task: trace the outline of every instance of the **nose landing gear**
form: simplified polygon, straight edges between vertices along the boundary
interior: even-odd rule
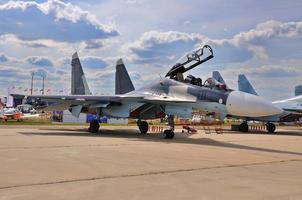
[[[170,129],[166,129],[163,134],[164,135],[164,139],[173,139],[174,137],[174,131]]]
[[[248,122],[242,122],[239,127],[239,131],[244,132],[248,132],[249,131],[249,127],[247,123]]]
[[[175,126],[174,121],[174,117],[173,115],[169,115],[167,118],[168,122],[168,124],[170,127],[170,128],[165,130],[163,134],[164,138],[167,139],[173,139],[174,137],[174,130]]]

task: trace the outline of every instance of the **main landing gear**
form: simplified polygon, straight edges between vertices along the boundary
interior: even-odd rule
[[[170,139],[174,138],[174,117],[175,116],[171,115],[167,117],[168,123],[170,127],[170,128],[165,130],[163,134],[165,139]],[[138,126],[141,133],[141,134],[145,134],[147,133],[149,129],[149,125],[148,122],[139,120],[137,123]],[[99,124],[99,120],[96,119],[96,120],[91,121],[90,124],[89,128],[89,132],[94,133],[98,133],[99,131],[100,126]]]
[[[174,117],[173,115],[169,115],[167,118],[168,122],[168,126],[169,124],[170,128],[165,130],[164,131],[163,135],[165,139],[173,139],[174,137],[174,130],[175,126],[174,121]]]
[[[275,124],[269,122],[266,124],[266,128],[269,133],[274,133],[276,129],[276,128]]]
[[[148,122],[144,121],[142,121],[138,120],[137,124],[139,128],[141,134],[146,134],[147,133],[149,129],[149,125]]]
[[[164,130],[164,131],[163,135],[165,139],[170,139],[174,138],[174,117],[175,116],[171,115],[167,117],[168,123],[170,127],[169,129]],[[147,133],[149,129],[149,125],[147,121],[143,121],[139,120],[138,119],[137,124],[141,134],[147,134]]]
[[[276,128],[275,124],[274,124],[270,122],[269,122],[265,124],[267,132],[270,133],[274,133],[276,129]],[[243,132],[247,132],[249,131],[249,127],[247,123],[248,122],[245,122],[241,123],[239,127],[239,131]]]
[[[101,111],[99,108],[97,111],[97,119],[93,120],[90,122],[90,126],[89,126],[88,130],[90,133],[94,133],[95,134],[99,132],[100,124],[99,125],[101,115]]]
[[[249,127],[247,123],[248,122],[242,122],[239,127],[239,131],[244,132],[248,132],[249,131]]]
[[[92,120],[90,123],[90,125],[88,129],[90,133],[98,133],[99,132],[100,124],[99,126],[99,121],[97,120]]]

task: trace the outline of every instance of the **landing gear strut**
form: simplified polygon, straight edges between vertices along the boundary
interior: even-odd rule
[[[174,137],[174,130],[175,126],[174,121],[174,117],[173,115],[169,115],[167,118],[169,126],[170,126],[170,128],[165,130],[163,134],[165,139],[173,139]]]
[[[99,131],[99,126],[100,128],[99,121],[98,120],[94,120],[90,122],[90,126],[88,130],[90,131],[88,132],[94,133],[98,133]]]
[[[101,114],[101,110],[99,109],[97,109],[97,119],[91,121],[90,124],[89,129],[88,129],[90,133],[97,133],[99,132],[100,124],[99,125]]]
[[[244,132],[248,132],[249,131],[249,127],[247,123],[248,122],[242,122],[239,127],[239,131]]]
[[[140,121],[140,119],[137,123],[138,126],[141,134],[146,134],[148,132],[149,128],[148,122],[144,121]]]
[[[266,128],[269,133],[274,133],[276,129],[276,128],[275,124],[269,122],[266,124]]]

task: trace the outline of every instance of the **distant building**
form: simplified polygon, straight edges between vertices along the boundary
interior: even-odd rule
[[[14,107],[18,107],[16,106],[21,105],[24,103],[24,98],[22,97],[17,97],[13,98],[13,103]]]
[[[302,85],[299,85],[295,87],[295,96],[297,96],[302,95]]]

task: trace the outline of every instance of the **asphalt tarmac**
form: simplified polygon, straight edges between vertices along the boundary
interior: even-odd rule
[[[205,134],[201,127],[197,134],[190,135],[177,130],[176,137],[171,140],[162,139],[162,134],[140,135],[136,127],[104,127],[101,135],[92,135],[86,132],[86,127],[75,126],[0,126],[0,200],[17,199],[44,199],[77,199],[81,200],[86,199],[153,199],[247,199],[302,199],[302,128],[278,128],[278,134],[255,133],[245,134],[227,131],[222,134]]]

